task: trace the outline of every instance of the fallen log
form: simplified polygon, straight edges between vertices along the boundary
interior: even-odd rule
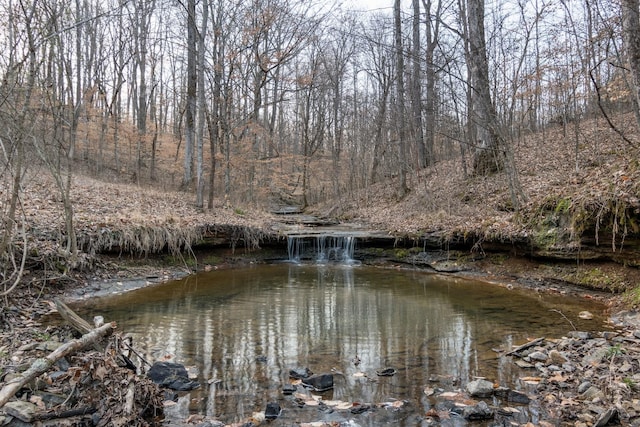
[[[100,339],[111,334],[116,328],[115,322],[103,325],[102,327],[95,329],[79,338],[68,342],[64,344],[44,358],[36,359],[29,368],[19,376],[7,382],[0,391],[0,409],[4,406],[10,398],[29,382],[40,375],[44,373],[55,363],[60,359],[76,352],[90,345],[96,344]]]
[[[65,320],[75,329],[82,334],[86,334],[93,330],[93,328],[87,321],[82,318],[77,314],[70,308],[60,300],[55,300],[56,309],[61,316]]]

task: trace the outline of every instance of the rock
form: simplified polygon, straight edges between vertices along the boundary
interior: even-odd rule
[[[294,385],[290,384],[285,384],[282,389],[282,393],[286,395],[290,395],[294,393],[297,389],[298,388]]]
[[[187,391],[199,387],[198,383],[189,379],[187,370],[183,365],[169,362],[155,362],[146,375],[155,383],[161,386],[180,391]]]
[[[494,411],[490,408],[486,402],[482,401],[473,406],[469,406],[465,407],[462,413],[463,417],[469,421],[484,420],[490,419],[494,417]]]
[[[333,374],[321,374],[302,379],[302,383],[306,386],[310,387],[316,391],[325,391],[333,388],[333,378],[334,380]]]
[[[511,390],[509,388],[501,386],[500,386],[496,388],[495,387],[493,392],[495,396],[506,399],[508,396],[508,394]]]
[[[585,320],[590,320],[594,317],[592,313],[588,311],[581,311],[578,315],[579,318]]]
[[[471,396],[478,397],[486,397],[491,396],[494,390],[493,383],[486,380],[480,379],[471,382],[467,384],[467,390]]]
[[[590,332],[578,331],[570,331],[567,335],[571,338],[573,338],[583,340],[587,340],[592,338],[592,334]]]
[[[280,405],[276,402],[271,402],[266,404],[265,417],[268,420],[273,420],[280,416],[281,410],[281,409]]]
[[[3,408],[5,413],[20,420],[21,421],[29,423],[32,421],[34,416],[38,409],[36,405],[32,403],[23,401],[10,401],[5,404]]]
[[[618,413],[617,408],[613,407],[602,413],[598,419],[593,426],[594,427],[603,427],[609,423],[616,420],[618,417]]]
[[[540,351],[535,351],[526,356],[532,361],[539,361],[543,362],[547,360],[548,359],[548,355]]]
[[[597,398],[601,399],[605,397],[604,396],[603,392],[598,389],[598,388],[594,386],[590,386],[587,390],[580,394],[580,399],[587,401],[592,401]]]
[[[601,363],[602,359],[607,355],[608,349],[602,348],[595,348],[585,355],[581,363],[584,366],[595,366]]]
[[[363,405],[354,405],[350,410],[351,413],[354,414],[361,414],[368,411],[372,409],[373,408],[369,405],[361,404]]]
[[[187,391],[192,390],[199,387],[199,383],[188,378],[182,377],[178,377],[174,378],[169,378],[159,385],[178,391]]]
[[[508,401],[520,404],[528,404],[530,403],[530,399],[526,394],[514,390],[510,390],[508,393],[507,398]]]
[[[395,369],[390,367],[385,367],[387,368],[383,368],[376,370],[376,374],[379,376],[391,376],[395,375],[396,371]]]
[[[530,363],[523,360],[518,360],[515,363],[518,367],[523,368],[534,368],[534,365]]]
[[[553,364],[559,365],[563,365],[564,363],[568,362],[568,359],[558,351],[554,349],[549,352],[549,358]]]
[[[297,367],[299,368],[294,368],[289,371],[289,374],[290,378],[297,379],[302,379],[310,377],[314,373],[308,368],[303,368]]]

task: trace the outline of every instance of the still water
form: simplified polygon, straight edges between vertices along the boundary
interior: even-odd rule
[[[206,414],[228,423],[242,421],[257,411],[263,411],[267,402],[278,401],[283,409],[282,416],[271,425],[289,425],[302,421],[358,419],[359,425],[377,425],[376,415],[353,415],[347,411],[330,413],[314,408],[299,408],[290,396],[283,396],[281,387],[289,382],[289,369],[308,368],[315,373],[335,372],[335,388],[322,394],[323,399],[373,403],[406,400],[408,410],[400,411],[393,420],[397,425],[417,425],[406,420],[410,413],[423,415],[435,403],[424,393],[425,387],[460,388],[477,376],[485,377],[501,385],[518,389],[520,377],[527,374],[515,366],[509,358],[499,356],[495,349],[508,349],[536,337],[560,337],[572,328],[569,319],[578,330],[600,330],[603,325],[603,307],[592,302],[505,288],[482,282],[421,272],[349,266],[276,264],[210,272],[108,298],[75,308],[87,318],[100,313],[108,321],[118,321],[119,330],[133,335],[135,347],[150,360],[168,359],[196,369],[201,387],[182,397],[169,412],[176,419],[188,417],[190,413]],[[397,373],[391,377],[378,377],[375,370],[392,367]],[[580,320],[577,314],[586,309],[596,316],[591,320]]]

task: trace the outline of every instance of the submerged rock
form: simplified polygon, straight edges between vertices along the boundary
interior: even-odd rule
[[[302,383],[306,386],[311,388],[316,391],[325,391],[333,388],[333,374],[321,374],[302,379]]]
[[[146,375],[155,383],[161,386],[169,388],[173,390],[182,391],[188,391],[199,387],[199,383],[190,380],[186,368],[180,364],[168,362],[155,362]]]
[[[296,368],[290,369],[289,374],[290,378],[297,379],[302,379],[310,377],[313,373],[309,368],[303,367],[305,368],[298,367]]]
[[[385,367],[387,368],[383,368],[376,370],[376,374],[379,376],[392,376],[396,374],[396,369],[395,369],[391,367]]]
[[[465,407],[462,414],[464,418],[470,421],[485,420],[490,419],[494,417],[494,411],[490,408],[486,402],[482,401],[474,405]]]

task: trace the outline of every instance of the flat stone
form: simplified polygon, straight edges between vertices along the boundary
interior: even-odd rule
[[[37,406],[33,403],[22,401],[9,401],[4,406],[4,410],[7,414],[20,420],[28,423],[32,421],[37,410]]]
[[[617,419],[618,417],[618,413],[617,408],[613,407],[606,410],[608,411],[603,412],[593,426],[594,427],[603,427],[609,423]]]
[[[493,383],[486,380],[480,379],[471,382],[467,384],[467,390],[471,396],[478,397],[487,397],[492,395],[494,390]]]
[[[592,383],[588,381],[584,381],[579,385],[577,390],[578,394],[583,394],[590,386],[591,388]]]
[[[536,367],[532,364],[523,360],[517,360],[515,363],[518,367],[523,368],[533,368]]]
[[[539,361],[543,362],[547,360],[548,359],[548,355],[540,351],[534,351],[528,355],[528,358],[533,361]]]
[[[509,402],[512,402],[520,404],[526,404],[530,403],[530,398],[525,394],[521,392],[513,390],[510,390],[508,394],[507,399]]]
[[[583,392],[580,396],[581,399],[587,401],[593,401],[596,399],[600,399],[604,398],[604,396],[603,392],[596,387],[591,385],[588,389]]]
[[[334,379],[333,374],[321,374],[302,379],[302,382],[304,385],[310,387],[316,391],[325,391],[333,388],[333,381]]]
[[[567,335],[571,338],[573,338],[583,340],[587,340],[592,338],[592,334],[590,332],[578,331],[570,331]]]

